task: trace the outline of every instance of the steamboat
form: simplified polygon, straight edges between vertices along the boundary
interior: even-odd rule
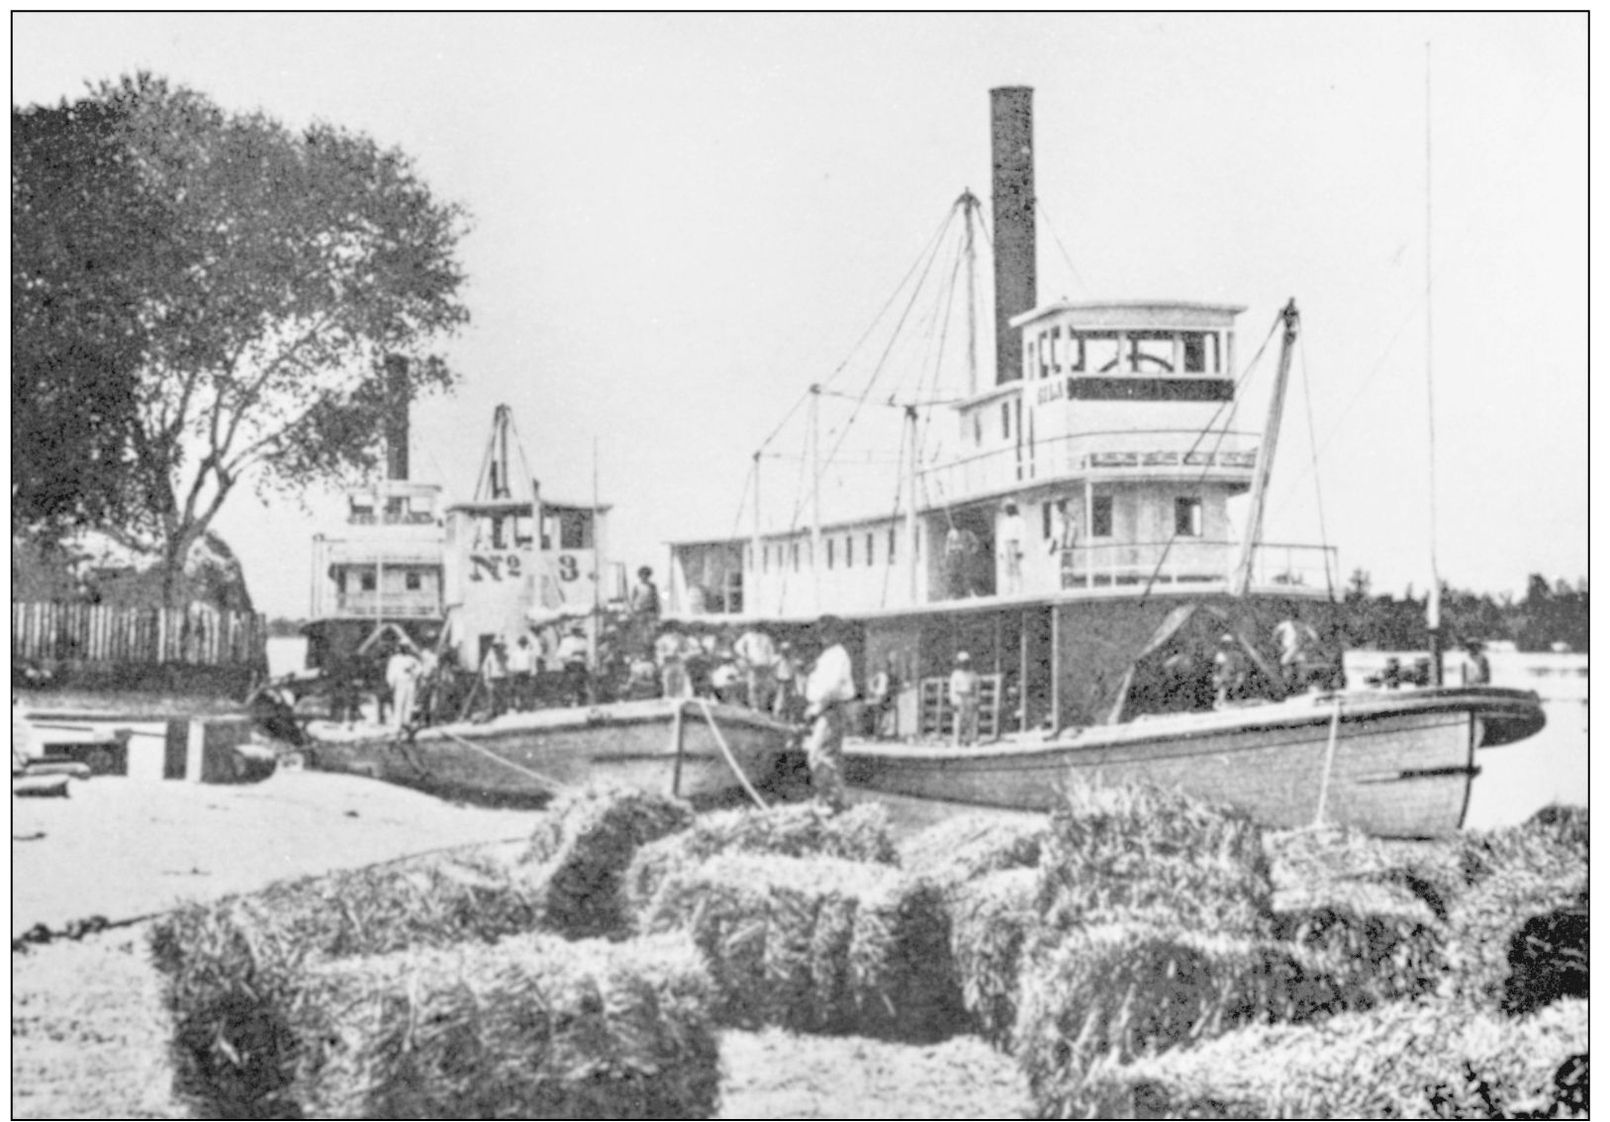
[[[749,534],[671,542],[667,602],[676,618],[801,629],[827,613],[852,623],[859,676],[899,683],[885,704],[895,738],[853,740],[845,752],[848,779],[874,791],[989,806],[1045,808],[1068,777],[1161,782],[1240,807],[1275,827],[1328,820],[1386,836],[1436,836],[1461,827],[1480,752],[1536,733],[1545,719],[1536,694],[1477,686],[1351,691],[1327,674],[1292,676],[1274,648],[1277,627],[1319,637],[1334,635],[1339,569],[1334,546],[1263,540],[1264,511],[1299,318],[1294,301],[1276,316],[1252,361],[1243,364],[1237,305],[1179,300],[1038,301],[1031,89],[992,90],[994,377],[979,376],[971,275],[983,207],[969,191],[957,200],[967,316],[965,384],[951,395],[840,394],[819,383],[807,392],[807,487],[786,523],[766,521],[759,476],[767,449],[755,453],[753,526]],[[831,464],[820,452],[823,403],[839,397],[899,411],[901,478],[892,508],[822,514],[822,486]],[[982,674],[981,746],[953,747],[945,680],[962,651]],[[1260,356],[1278,343],[1277,367],[1262,429],[1234,427],[1238,390]],[[1217,647],[1230,647],[1247,670],[1229,696],[1214,696],[1212,669]],[[951,445],[936,456],[923,445],[935,414],[950,413]],[[1231,520],[1231,500],[1245,505],[1239,533]]]

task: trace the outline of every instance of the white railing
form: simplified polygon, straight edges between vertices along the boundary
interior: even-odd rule
[[[930,467],[920,474],[930,493],[954,502],[971,495],[1001,491],[1036,480],[1089,472],[1166,472],[1251,471],[1255,464],[1258,433],[1234,431],[1204,433],[1198,430],[1124,430],[1082,433],[995,449]]]
[[[1064,590],[1144,584],[1155,580],[1159,584],[1230,585],[1235,579],[1242,546],[1237,542],[1177,538],[1169,542],[1125,543],[1099,543],[1077,547],[1061,553],[1061,585]],[[1277,543],[1263,543],[1254,548],[1250,586],[1259,589],[1289,588],[1297,592],[1328,593],[1340,589],[1336,547]]]

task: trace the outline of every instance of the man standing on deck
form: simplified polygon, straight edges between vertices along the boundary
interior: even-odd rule
[[[955,746],[970,745],[977,741],[980,694],[980,677],[971,667],[969,654],[964,650],[955,655],[955,666],[949,681],[949,699],[954,711],[953,742]]]
[[[999,535],[1001,556],[1003,560],[1004,593],[1015,594],[1021,591],[1021,565],[1027,532],[1025,522],[1015,502],[1007,501],[1004,505],[1004,514]]]
[[[567,705],[582,706],[588,704],[589,685],[588,662],[588,644],[584,630],[580,625],[572,627],[559,646],[558,655],[563,665],[564,683]]]
[[[770,712],[776,688],[775,670],[778,659],[777,649],[770,636],[758,626],[751,626],[738,638],[733,650],[744,669],[747,689],[747,705],[758,712]]]
[[[1245,659],[1234,635],[1227,633],[1222,636],[1213,663],[1213,679],[1215,690],[1215,708],[1223,708],[1231,700],[1240,700],[1244,689],[1247,671]]]
[[[506,641],[500,636],[493,640],[482,661],[480,669],[484,689],[486,690],[491,718],[497,718],[503,714],[507,706],[507,680],[508,670]]]
[[[537,653],[527,635],[521,635],[509,657],[508,667],[511,686],[511,709],[522,712],[530,710],[534,705]]]
[[[846,801],[841,769],[845,730],[844,705],[857,696],[850,657],[843,644],[843,625],[835,617],[825,616],[816,625],[820,641],[825,645],[805,683],[806,720],[810,725],[806,748],[814,796],[834,812],[844,809]]]

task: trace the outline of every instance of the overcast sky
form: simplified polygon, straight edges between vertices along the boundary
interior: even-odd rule
[[[1264,535],[1272,541],[1318,540],[1312,453],[1317,447],[1327,537],[1383,591],[1427,584],[1426,249],[1426,42],[1431,44],[1438,553],[1443,577],[1462,587],[1520,591],[1529,571],[1573,580],[1587,574],[1587,43],[1586,16],[568,16],[56,15],[13,15],[13,104],[53,102],[123,73],[146,68],[240,111],[260,108],[293,126],[327,118],[405,150],[433,190],[468,207],[475,225],[462,247],[472,325],[446,348],[465,379],[455,398],[431,403],[416,416],[415,473],[466,499],[495,404],[509,403],[545,491],[586,500],[595,438],[620,561],[663,564],[665,539],[734,528],[753,452],[809,384],[877,358],[855,345],[965,186],[989,196],[988,89],[1009,83],[1034,86],[1038,196],[1069,256],[1041,228],[1040,298],[1171,298],[1244,304],[1240,353],[1249,357],[1288,296],[1302,307],[1305,334]],[[306,614],[310,535],[338,509],[328,495],[268,510],[242,490],[216,526],[241,554],[260,610]],[[792,503],[794,477],[763,477],[763,495]]]

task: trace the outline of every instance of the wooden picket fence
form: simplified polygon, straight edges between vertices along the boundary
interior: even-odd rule
[[[135,665],[258,666],[266,664],[266,621],[256,613],[219,611],[199,604],[181,609],[142,608],[55,602],[12,602],[11,659]]]

